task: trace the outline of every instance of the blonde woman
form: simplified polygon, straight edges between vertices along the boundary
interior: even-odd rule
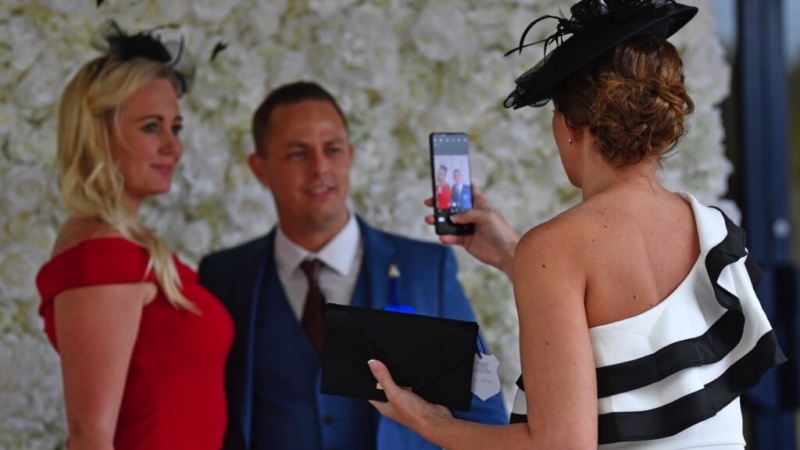
[[[59,232],[51,260],[42,267],[37,278],[46,333],[61,356],[70,450],[107,449],[220,449],[226,421],[223,375],[224,365],[232,340],[233,328],[227,312],[210,293],[198,284],[194,272],[175,257],[162,239],[136,221],[137,211],[144,199],[167,191],[183,149],[178,135],[183,125],[177,99],[189,86],[190,74],[175,67],[183,52],[169,50],[148,31],[128,37],[113,22],[101,31],[99,42],[106,54],[85,64],[68,84],[61,98],[58,121],[58,159],[61,192],[70,215]]]

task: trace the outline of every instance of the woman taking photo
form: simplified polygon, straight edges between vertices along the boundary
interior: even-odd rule
[[[476,209],[453,220],[477,223],[476,236],[454,239],[477,257],[504,270],[512,279],[519,318],[522,374],[509,425],[495,427],[455,420],[446,408],[429,403],[394,384],[386,367],[379,361],[368,362],[390,401],[372,402],[381,413],[418,431],[423,437],[447,449],[621,449],[744,448],[739,395],[756,384],[766,370],[785,360],[753,289],[760,273],[746,251],[743,231],[716,209],[701,205],[690,193],[673,193],[661,186],[656,174],[661,158],[678,144],[694,105],[683,84],[682,62],[675,48],[666,39],[691,19],[698,9],[666,0],[583,0],[571,8],[572,19],[557,18],[558,31],[545,41],[558,47],[516,81],[517,87],[505,102],[506,107],[541,106],[553,99],[553,136],[570,183],[582,190],[583,202],[527,232],[512,251],[514,236],[495,213],[480,210],[486,199],[476,198]]]
[[[232,325],[227,313],[217,300],[197,283],[196,273],[177,259],[160,237],[137,222],[136,213],[145,198],[169,191],[173,172],[183,150],[178,134],[183,126],[177,99],[190,86],[191,72],[177,68],[186,57],[181,48],[171,52],[148,31],[128,37],[111,21],[93,40],[106,54],[85,64],[68,84],[61,98],[58,120],[58,161],[60,189],[70,216],[60,229],[51,260],[42,267],[37,278],[46,333],[61,356],[70,450],[103,449],[220,449],[226,418],[223,378],[224,363],[232,340]]]

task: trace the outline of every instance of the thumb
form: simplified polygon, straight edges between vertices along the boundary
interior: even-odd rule
[[[368,364],[373,375],[386,393],[388,397],[394,393],[399,388],[393,380],[386,366],[382,362],[373,359],[368,361]]]
[[[455,223],[463,224],[472,223],[478,224],[485,223],[489,220],[489,216],[490,212],[487,210],[474,208],[461,212],[455,215],[451,216],[451,220]]]

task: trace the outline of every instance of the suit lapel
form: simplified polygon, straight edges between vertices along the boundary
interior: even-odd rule
[[[389,266],[394,263],[393,256],[395,252],[395,247],[382,233],[366,224],[361,218],[357,217],[363,241],[363,255],[358,279],[351,305],[356,306],[370,307],[380,309],[384,308],[388,302],[390,288],[388,278]]]
[[[250,447],[253,388],[253,366],[256,310],[260,293],[266,290],[264,283],[267,258],[273,256],[274,230],[269,235],[244,249],[232,279],[232,292],[229,310],[235,325],[235,341],[228,360],[228,371],[226,375],[227,391],[232,397],[229,401],[229,406],[234,409],[239,419],[239,424],[229,424],[230,427],[240,426],[246,449]]]

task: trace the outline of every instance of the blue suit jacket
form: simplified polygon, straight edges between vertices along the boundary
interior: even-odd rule
[[[270,234],[237,247],[212,254],[202,260],[199,269],[200,282],[218,297],[229,310],[235,326],[235,339],[226,365],[226,389],[228,405],[228,425],[225,440],[225,449],[250,450],[250,435],[252,426],[255,316],[253,312],[263,278],[258,275],[265,259],[273,257],[275,230]],[[364,305],[382,309],[386,305],[389,289],[387,270],[390,264],[395,264],[401,271],[399,295],[402,302],[411,304],[416,313],[471,321],[475,318],[461,286],[456,277],[457,267],[452,250],[442,245],[416,241],[382,232],[370,227],[359,219],[364,249],[358,284],[365,283],[368,295],[358,301]],[[407,428],[381,416],[375,410],[376,448],[383,450],[437,449]],[[474,396],[470,412],[455,415],[472,421],[500,424],[509,422],[500,394],[483,402]],[[318,402],[326,402],[335,397],[322,394],[317,390]]]
[[[471,189],[470,185],[466,184],[462,184],[461,192],[457,192],[457,188],[455,184],[451,185],[452,198],[451,202],[461,211],[472,208],[472,200]]]

